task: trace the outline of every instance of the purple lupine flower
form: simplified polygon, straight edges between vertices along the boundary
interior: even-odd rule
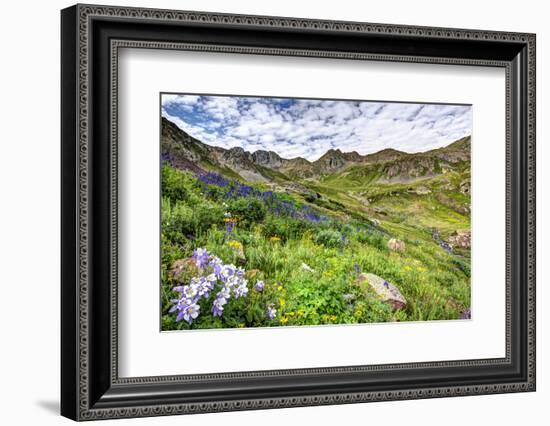
[[[264,289],[264,282],[260,280],[258,280],[255,285],[254,288],[257,292],[262,292]]]
[[[465,310],[461,313],[459,320],[460,319],[471,319],[471,309],[469,308]]]
[[[226,230],[226,235],[232,234],[233,230],[233,222],[225,222]]]
[[[277,312],[273,304],[269,304],[267,308],[267,316],[269,320],[273,320],[276,316]]]

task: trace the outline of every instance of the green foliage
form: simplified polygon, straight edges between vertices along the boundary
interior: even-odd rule
[[[343,235],[339,232],[331,229],[322,230],[316,234],[315,239],[316,243],[323,245],[328,248],[333,248],[340,247],[344,246],[345,242]]]
[[[161,181],[162,195],[172,201],[183,200],[188,201],[192,191],[190,187],[192,186],[192,178],[186,174],[179,171],[169,166],[163,165],[161,173]]]
[[[258,222],[262,222],[266,215],[266,207],[262,200],[255,197],[249,198],[238,198],[229,202],[228,209],[233,215],[241,219],[242,222],[248,226]]]

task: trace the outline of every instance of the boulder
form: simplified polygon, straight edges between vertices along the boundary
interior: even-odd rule
[[[388,242],[387,246],[390,250],[399,252],[403,252],[405,249],[405,244],[403,241],[393,238],[391,238]]]
[[[466,194],[470,194],[470,181],[468,180],[466,180],[462,182],[461,181],[459,189],[461,193]]]
[[[176,281],[180,281],[184,274],[188,274],[189,273],[194,274],[198,273],[198,269],[194,260],[191,256],[190,258],[185,258],[179,259],[173,262],[168,272],[172,279]]]
[[[471,247],[471,231],[456,231],[449,237],[448,242],[453,248],[456,247],[467,249]]]
[[[393,310],[399,310],[405,308],[408,303],[397,287],[384,279],[374,274],[368,273],[363,273],[359,275],[356,283],[364,289],[366,285],[375,292],[382,301],[390,305]]]
[[[260,277],[261,273],[261,271],[257,269],[250,269],[245,272],[245,277],[248,279],[256,279]]]

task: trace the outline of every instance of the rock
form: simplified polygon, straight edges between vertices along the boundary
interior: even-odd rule
[[[461,181],[459,189],[461,193],[465,194],[469,194],[470,192],[470,181],[468,180],[466,180],[462,182]]]
[[[315,272],[315,270],[307,265],[308,264],[302,263],[300,268],[302,268],[300,269],[307,272],[311,272],[311,273]]]
[[[362,286],[368,285],[380,298],[384,302],[390,305],[393,310],[399,310],[405,308],[408,303],[397,287],[377,275],[369,273],[363,273],[358,276],[357,283]]]
[[[343,297],[344,301],[345,301],[349,303],[353,302],[356,298],[356,296],[354,294],[350,293],[346,294],[344,294]]]
[[[432,191],[428,188],[424,186],[420,186],[418,187],[417,187],[415,192],[416,192],[417,195],[424,195],[432,193],[430,192]]]
[[[174,261],[169,270],[169,274],[173,280],[177,281],[181,280],[182,276],[186,273],[196,274],[198,273],[198,269],[194,260],[191,256],[188,258],[184,258]]]
[[[402,252],[405,250],[405,244],[403,241],[393,238],[392,238],[388,241],[387,246],[388,248],[393,251]]]
[[[245,272],[245,277],[248,279],[254,279],[259,277],[261,273],[261,271],[257,269],[250,269]]]
[[[448,242],[453,248],[456,247],[467,249],[471,247],[471,231],[456,231],[449,237]]]

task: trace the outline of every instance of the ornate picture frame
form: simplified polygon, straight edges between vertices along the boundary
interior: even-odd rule
[[[87,5],[77,5],[61,11],[62,90],[61,151],[62,232],[61,329],[61,414],[74,420],[85,420],[258,409],[530,391],[535,391],[535,34],[517,33],[271,17]],[[177,50],[396,62],[496,67],[506,70],[506,199],[506,237],[506,337],[504,358],[366,365],[141,377],[119,377],[118,337],[118,221],[117,126],[118,120],[118,53],[121,48]]]

